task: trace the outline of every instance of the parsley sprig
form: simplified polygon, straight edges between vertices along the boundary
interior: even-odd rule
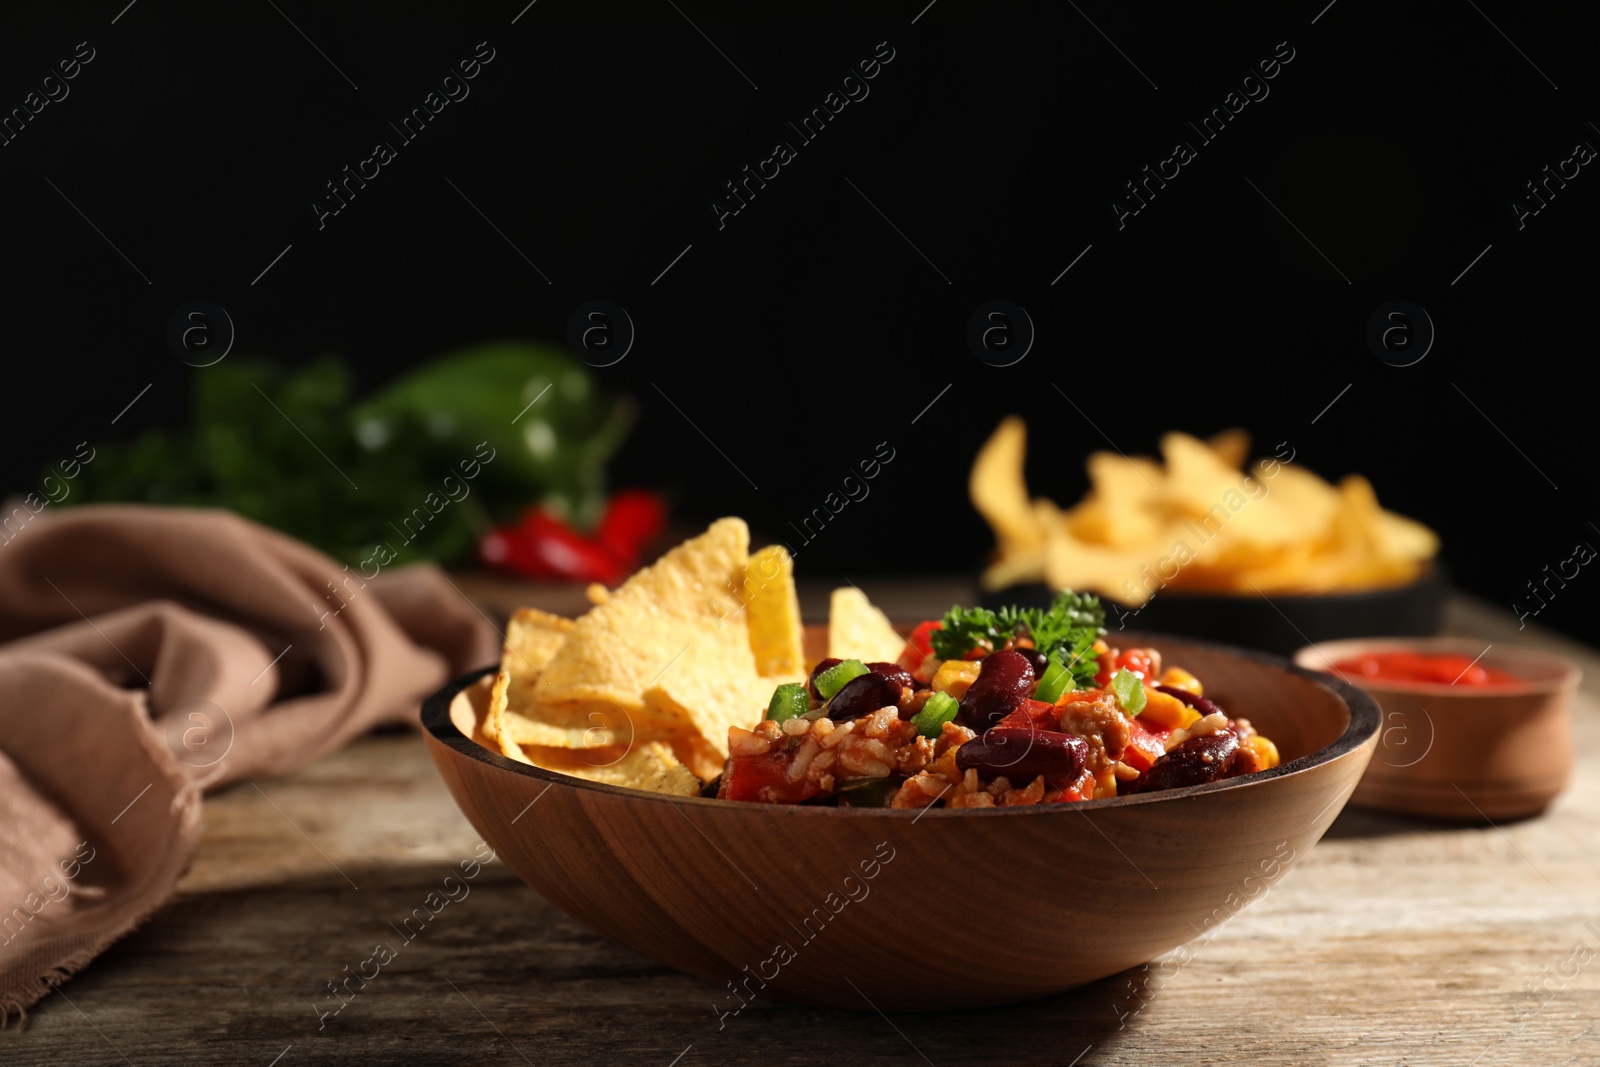
[[[1075,688],[1092,688],[1098,668],[1094,643],[1104,632],[1104,610],[1097,596],[1066,591],[1058,594],[1049,609],[1006,607],[996,610],[954,606],[943,616],[941,628],[929,635],[934,653],[940,659],[959,659],[978,646],[995,650],[1015,636],[1029,636],[1037,650],[1054,657],[1072,672]]]

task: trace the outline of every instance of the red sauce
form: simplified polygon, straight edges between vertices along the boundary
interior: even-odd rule
[[[1475,662],[1471,657],[1455,654],[1396,651],[1372,653],[1347,658],[1334,663],[1335,670],[1352,676],[1410,682],[1481,687],[1518,683],[1525,679]]]

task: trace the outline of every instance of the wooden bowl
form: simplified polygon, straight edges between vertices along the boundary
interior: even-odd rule
[[[1461,654],[1526,679],[1522,684],[1486,688],[1383,680],[1350,675],[1347,680],[1372,694],[1382,707],[1383,723],[1378,748],[1351,801],[1355,804],[1426,817],[1484,821],[1529,816],[1544,810],[1566,785],[1573,764],[1572,701],[1581,676],[1575,664],[1555,654],[1525,647],[1491,646],[1474,639],[1367,638],[1308,645],[1294,655],[1300,666],[1329,671],[1335,661],[1369,652],[1408,651]]]
[[[1196,642],[1149,636],[1170,662],[1192,670],[1226,711],[1249,719],[1279,746],[1285,763],[1255,776],[1152,794],[1037,807],[917,811],[809,806],[781,807],[651,794],[595,784],[511,761],[478,742],[492,668],[461,678],[426,700],[422,715],[430,751],[458,806],[505,863],[545,898],[621,945],[713,983],[721,1011],[734,1012],[754,996],[855,1010],[934,1010],[1014,1002],[1059,992],[1137,965],[1202,934],[1256,897],[1314,844],[1339,812],[1371,756],[1379,727],[1378,706],[1359,689],[1272,657]]]

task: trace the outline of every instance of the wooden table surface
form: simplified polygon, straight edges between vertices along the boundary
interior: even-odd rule
[[[1319,845],[1267,893],[1204,940],[1168,955],[1164,982],[1128,972],[1060,996],[1010,1008],[926,1016],[816,1011],[757,1002],[722,1026],[714,1009],[726,991],[614,946],[546,904],[498,863],[489,864],[409,943],[391,929],[477,849],[479,840],[446,793],[417,734],[375,735],[292,775],[242,784],[207,799],[200,853],[171,904],[33,1010],[27,1029],[0,1032],[0,1064],[476,1064],[630,1063],[662,1067],[722,1064],[1110,1064],[1553,1065],[1600,1064],[1600,655],[1567,644],[1587,675],[1577,711],[1578,766],[1572,786],[1543,817],[1495,827],[1446,826],[1346,809]],[[1457,600],[1448,630],[1507,644],[1531,638],[1505,613]],[[861,582],[896,615],[937,609],[963,594],[959,587]],[[397,955],[334,1016],[330,985],[358,970],[380,941],[399,946]],[[998,896],[989,906],[1050,908],[1047,886],[1031,899]],[[955,901],[956,913],[981,922],[982,902]],[[475,589],[492,612],[505,596]],[[821,606],[814,587],[805,596],[808,616]],[[915,964],[864,960],[863,967]]]

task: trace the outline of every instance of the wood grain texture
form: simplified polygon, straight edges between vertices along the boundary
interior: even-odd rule
[[[0,1031],[0,1061],[9,1066],[133,1063],[137,1065],[298,1064],[587,1064],[704,1065],[886,1063],[909,1065],[1020,1064],[1215,1064],[1483,1067],[1600,1063],[1600,955],[1578,966],[1574,946],[1599,949],[1600,823],[1600,657],[1573,647],[1588,677],[1576,708],[1577,761],[1571,786],[1542,818],[1494,827],[1448,826],[1347,808],[1316,848],[1253,905],[1147,971],[1132,970],[1066,994],[1008,1008],[895,1016],[787,1007],[758,997],[740,1015],[718,1020],[727,989],[670,970],[605,940],[544,902],[498,862],[482,868],[465,899],[449,905],[322,1031],[314,1007],[347,964],[354,970],[409,912],[474,850],[480,839],[453,804],[417,735],[391,734],[366,739],[294,775],[239,786],[207,800],[204,845],[175,902],[67,985],[36,1007],[27,1030]],[[1529,640],[1510,617],[1454,605],[1454,628],[1492,640]],[[1005,901],[963,902],[974,920]],[[1051,896],[1041,893],[1036,906],[1049,919]]]

